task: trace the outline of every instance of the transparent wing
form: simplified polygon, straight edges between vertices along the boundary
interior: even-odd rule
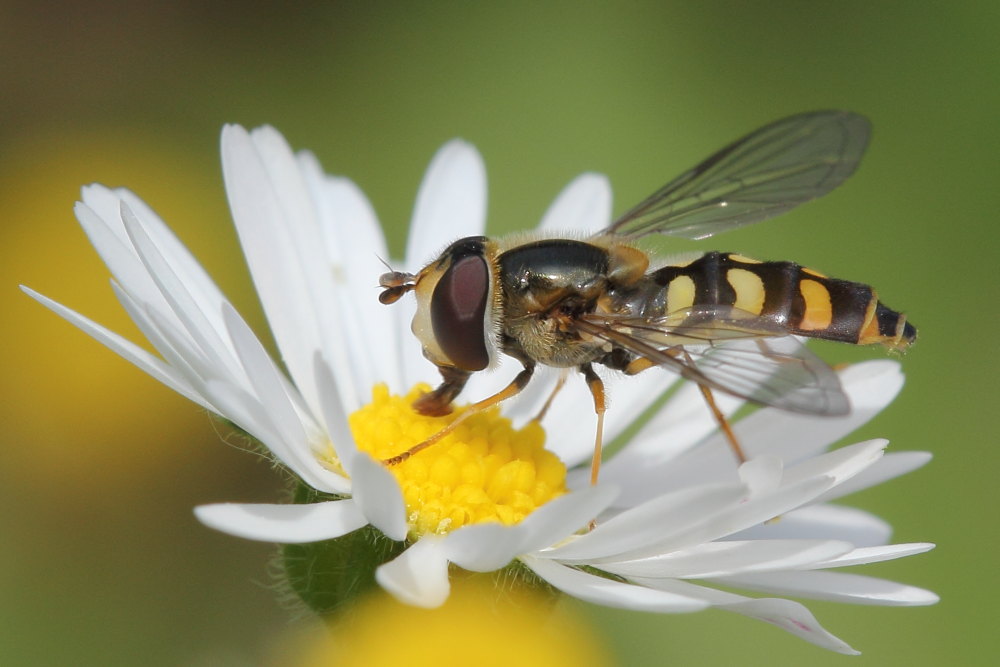
[[[692,239],[701,239],[735,228],[770,218],[827,193],[837,187],[855,170],[867,145],[870,134],[870,123],[864,116],[844,111],[820,111],[795,115],[772,123],[732,143],[666,185],[621,217],[603,232],[635,238],[654,233],[658,233]]]
[[[702,306],[676,312],[664,317],[651,319],[590,314],[574,321],[578,329],[678,373],[692,381],[757,403],[796,412],[831,416],[848,414],[850,406],[836,373],[797,339],[779,326],[747,312],[727,306]]]

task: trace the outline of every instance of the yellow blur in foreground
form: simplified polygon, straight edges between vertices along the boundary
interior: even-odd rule
[[[458,580],[445,606],[430,610],[403,605],[383,592],[366,598],[331,632],[308,647],[299,667],[370,667],[393,666],[418,667],[466,667],[470,665],[485,667],[598,667],[612,664],[608,652],[596,639],[596,633],[579,618],[547,598],[525,591],[507,592],[485,583]]]

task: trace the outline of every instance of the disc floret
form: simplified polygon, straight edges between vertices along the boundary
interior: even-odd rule
[[[496,407],[470,417],[436,444],[390,469],[402,488],[411,535],[444,534],[465,525],[487,522],[497,522],[507,525],[515,524],[548,501],[566,492],[564,464],[552,453],[544,449],[545,435],[540,425],[533,421],[518,429]],[[417,385],[405,396],[393,395],[384,384],[373,387],[371,402],[351,415],[348,420],[359,448],[380,460],[388,459],[433,435],[461,415],[465,408],[457,407],[454,412],[443,417],[428,417],[416,413],[411,406],[414,400],[430,389],[427,385]]]

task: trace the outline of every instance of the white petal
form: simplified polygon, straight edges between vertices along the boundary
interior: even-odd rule
[[[307,431],[297,413],[281,379],[281,373],[248,326],[230,305],[226,304],[224,308],[224,316],[229,333],[239,359],[255,396],[266,411],[283,440],[293,446],[301,446],[303,450],[302,455],[312,454],[307,442]]]
[[[806,459],[815,455],[868,421],[895,397],[902,385],[903,379],[897,362],[880,360],[853,365],[841,372],[841,381],[852,405],[851,413],[843,417],[818,417],[796,414],[773,408],[763,408],[734,424],[735,434],[750,459],[765,455],[777,456],[788,462]],[[732,451],[705,408],[695,386],[681,388],[688,391],[685,406],[690,413],[686,428],[694,431],[687,435],[675,435],[661,426],[657,415],[615,459],[621,459],[623,468],[638,471],[620,502],[648,497],[640,494],[652,488],[665,488],[723,480],[737,466]],[[716,398],[725,413],[740,404],[724,394],[717,393]],[[676,444],[699,445],[680,458],[674,458]],[[678,396],[671,399],[661,414],[666,417],[680,396],[678,391]],[[657,446],[665,448],[664,459],[654,459]],[[630,460],[634,449],[645,464]],[[696,438],[713,432],[717,433],[699,443]],[[608,478],[618,481],[613,471]],[[607,468],[614,468],[614,460]]]
[[[785,630],[811,643],[836,652],[853,655],[858,653],[843,641],[826,631],[809,611],[801,604],[787,600],[777,599],[756,599],[675,579],[646,579],[636,578],[638,582],[657,589],[704,600],[717,608],[762,620]]]
[[[887,522],[872,514],[855,508],[826,504],[803,507],[785,513],[766,523],[755,525],[731,535],[731,539],[834,539],[846,541],[858,546],[872,546],[885,544],[891,536],[892,528]]]
[[[297,468],[296,456],[283,440],[269,416],[257,399],[246,390],[229,382],[220,380],[208,380],[199,388],[209,402],[215,405],[220,414],[263,444],[279,462],[296,472],[300,477],[305,473]]]
[[[696,520],[713,515],[737,504],[745,495],[745,489],[738,486],[716,486],[712,487],[697,487],[663,495],[598,524],[594,530],[548,552],[544,555],[563,561],[583,562],[611,558],[619,554],[628,553],[650,544]]]
[[[903,606],[914,606],[934,604],[939,600],[938,596],[927,590],[887,580],[848,573],[821,571],[788,572],[749,574],[712,579],[727,586],[732,586],[771,593],[837,602],[870,605]]]
[[[425,608],[437,608],[445,602],[450,592],[448,576],[448,561],[443,539],[434,537],[423,537],[394,560],[379,567],[376,571],[376,579],[380,585],[402,602]]]
[[[196,392],[205,396],[204,387],[205,382],[210,379],[225,378],[227,382],[249,389],[245,375],[241,372],[238,378],[227,368],[219,365],[205,355],[187,333],[182,324],[172,314],[160,311],[145,302],[138,301],[120,285],[112,281],[112,288],[116,297],[129,316],[173,370],[183,376]],[[219,408],[211,408],[217,412]]]
[[[754,496],[772,491],[780,485],[784,473],[782,461],[776,457],[770,456],[761,456],[750,460],[740,466],[738,471],[740,478]]]
[[[206,377],[229,376],[226,369],[217,368],[207,360],[203,354],[196,350],[194,342],[183,332],[180,324],[176,319],[160,313],[147,303],[137,301],[120,285],[112,279],[111,286],[116,297],[129,316],[147,339],[160,354],[172,371],[182,377],[197,392],[201,393],[201,387]]]
[[[123,188],[109,189],[98,184],[82,188],[82,201],[100,216],[122,242],[127,244],[128,240],[121,225],[120,216],[121,202],[125,202],[142,224],[145,230],[162,254],[167,257],[174,270],[197,297],[204,297],[200,307],[208,314],[218,312],[218,307],[225,299],[219,288],[186,248],[153,210],[131,191]],[[216,321],[221,331],[221,318]]]
[[[830,560],[853,551],[849,543],[830,540],[757,540],[753,541],[721,541],[704,544],[684,550],[643,559],[601,564],[601,569],[627,577],[701,579],[751,572],[765,572],[810,566],[816,563]]]
[[[884,409],[896,396],[902,387],[903,379],[898,363],[890,360],[878,360],[849,366],[840,373],[841,384],[851,403],[851,413],[842,417],[812,417],[769,408],[760,410],[739,422],[735,431],[751,457],[765,453],[781,457],[788,462],[811,457],[859,428]],[[787,437],[793,432],[796,437]]]
[[[432,260],[437,252],[459,237],[481,235],[485,229],[486,205],[486,173],[482,158],[473,145],[456,139],[445,144],[433,157],[419,189],[410,228],[405,258],[407,270],[415,271]]]
[[[688,548],[725,537],[753,525],[767,521],[807,502],[827,489],[832,482],[829,478],[807,479],[795,485],[778,489],[773,493],[751,498],[742,503],[710,515],[696,515],[691,522],[668,527],[660,538],[643,546],[621,553],[615,560],[643,558]]]
[[[668,578],[648,578],[637,576],[630,579],[641,585],[690,598],[702,600],[713,606],[718,606],[748,600],[749,598],[729,592],[678,579]]]
[[[922,467],[931,460],[932,456],[929,452],[894,452],[886,454],[867,468],[848,480],[838,485],[819,498],[817,502],[824,502],[836,499],[864,489],[873,487]]]
[[[345,412],[333,374],[321,354],[317,352],[314,359],[316,378],[316,384],[321,400],[322,417],[325,424],[325,429],[331,445],[348,475],[354,475],[351,466],[358,450],[349,426],[348,417]]]
[[[241,243],[258,293],[283,359],[295,383],[313,412],[319,412],[319,398],[314,384],[313,355],[319,349],[338,372],[337,381],[343,398],[352,409],[360,405],[353,375],[338,371],[351,368],[348,350],[330,304],[336,301],[316,211],[298,164],[281,135],[271,128],[260,128],[251,135],[238,126],[226,126],[222,136],[223,168],[228,198]]]
[[[521,547],[526,553],[547,547],[567,537],[586,525],[612,503],[619,491],[616,486],[602,484],[560,496],[534,511],[518,525],[523,534]]]
[[[400,486],[391,472],[365,452],[359,452],[354,455],[351,463],[352,477],[352,494],[368,521],[391,539],[401,541],[406,537],[407,528],[405,504]]]
[[[148,248],[153,248],[153,254],[163,258],[159,263],[169,267],[169,272],[194,302],[197,310],[204,314],[216,331],[223,330],[218,306],[226,299],[194,258],[150,208],[131,192],[123,189],[111,190],[97,184],[82,188],[83,201],[77,203],[74,209],[78,219],[95,248],[120,283],[139,300],[165,314],[171,313],[171,309],[146,264],[142,261],[133,240],[135,228],[140,228]],[[127,210],[130,220],[123,219],[122,210]],[[125,231],[129,223],[134,228],[132,233]]]
[[[781,628],[796,636],[820,647],[846,655],[856,655],[860,653],[822,627],[810,611],[801,604],[789,600],[767,598],[763,599],[749,599],[745,601],[725,605],[720,608],[764,621]]]
[[[882,439],[876,439],[843,447],[820,456],[805,460],[785,470],[782,484],[793,484],[800,480],[822,476],[832,478],[837,485],[853,477],[880,459],[889,441]]]
[[[927,543],[911,543],[861,548],[855,549],[839,557],[811,565],[799,569],[814,569],[836,567],[842,567],[886,561],[927,552],[934,548],[935,544]]]
[[[92,216],[91,221],[99,221],[105,232],[110,232],[112,237],[116,239],[125,246],[130,245],[120,219],[120,208],[121,202],[120,189],[112,189],[98,183],[94,183],[81,187],[81,200],[74,206],[74,212],[85,211],[87,215]],[[81,222],[89,236],[91,224]],[[104,258],[104,252],[98,248],[99,254]],[[160,222],[158,217],[154,215],[152,219]]]
[[[232,349],[224,335],[219,310],[226,302],[208,304],[203,294],[197,297],[191,292],[198,286],[185,284],[181,277],[176,273],[169,259],[162,254],[126,202],[121,203],[121,218],[132,245],[163,298],[150,302],[157,312],[178,322],[197,348],[213,366],[236,377],[242,376],[233,356]],[[211,308],[211,318],[203,308]],[[156,307],[156,303],[166,303],[165,307]]]
[[[232,535],[254,540],[282,543],[304,543],[336,538],[358,529],[367,523],[356,504],[351,499],[311,504],[217,504],[195,507],[196,517],[207,526]]]
[[[447,557],[452,562],[466,570],[481,572],[487,572],[503,568],[522,552],[521,544],[522,540],[518,525],[508,526],[497,523],[481,523],[461,527],[445,536]]]
[[[74,325],[157,380],[189,399],[207,409],[216,411],[202,396],[195,392],[186,380],[173,369],[151,354],[115,333],[25,286],[21,286],[22,291]]]
[[[122,223],[120,211],[120,201],[115,197],[113,210],[98,214],[85,203],[79,202],[74,206],[74,213],[92,244],[119,283],[125,286],[138,300],[152,304],[161,311],[166,312],[170,310],[155,283],[136,253]]]
[[[398,338],[410,332],[396,328],[393,310],[378,302],[377,278],[387,270],[382,262],[388,258],[385,240],[370,203],[361,190],[350,179],[325,176],[317,159],[309,152],[299,152],[298,157],[299,164],[316,205],[327,257],[327,278],[333,285],[337,300],[328,306],[337,309],[337,321],[344,331],[345,340],[351,351],[350,357],[356,382],[360,388],[369,388],[377,382],[386,382],[395,391],[402,391]]]
[[[520,555],[542,549],[560,541],[583,527],[611,503],[617,492],[615,488],[602,485],[563,495],[545,504],[516,525],[508,526],[497,524],[479,524],[463,527],[448,534],[446,538],[447,554],[450,561],[470,571],[485,572],[501,568]]]
[[[351,479],[350,488],[353,497],[370,523],[391,539],[404,540],[407,531],[405,503],[398,483],[391,472],[367,454],[358,451],[337,394],[337,389],[330,371],[322,358],[318,354],[315,361],[318,388],[323,399],[323,416],[334,450]]]
[[[563,189],[547,210],[540,223],[539,229],[546,232],[558,232],[595,233],[610,225],[612,201],[611,187],[606,176],[596,173],[584,173],[577,177]]]
[[[263,443],[274,456],[291,470],[307,484],[317,490],[329,493],[347,493],[351,490],[349,481],[336,473],[323,467],[305,444],[300,442],[292,443],[286,442],[279,434],[270,419],[270,415],[258,401],[240,388],[225,382],[209,381],[205,386],[206,395],[212,403],[218,405],[222,413]]]
[[[528,567],[554,587],[568,594],[585,601],[606,606],[627,609],[665,613],[681,613],[697,611],[705,608],[709,605],[701,600],[616,581],[586,573],[560,564],[550,560],[526,557],[522,559]]]

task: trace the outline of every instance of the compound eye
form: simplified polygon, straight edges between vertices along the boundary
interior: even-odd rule
[[[430,306],[430,313],[434,336],[442,351],[457,368],[468,371],[477,371],[486,368],[490,364],[486,336],[485,312],[489,293],[489,274],[486,262],[481,255],[467,255],[454,261],[441,277],[434,289]]]

